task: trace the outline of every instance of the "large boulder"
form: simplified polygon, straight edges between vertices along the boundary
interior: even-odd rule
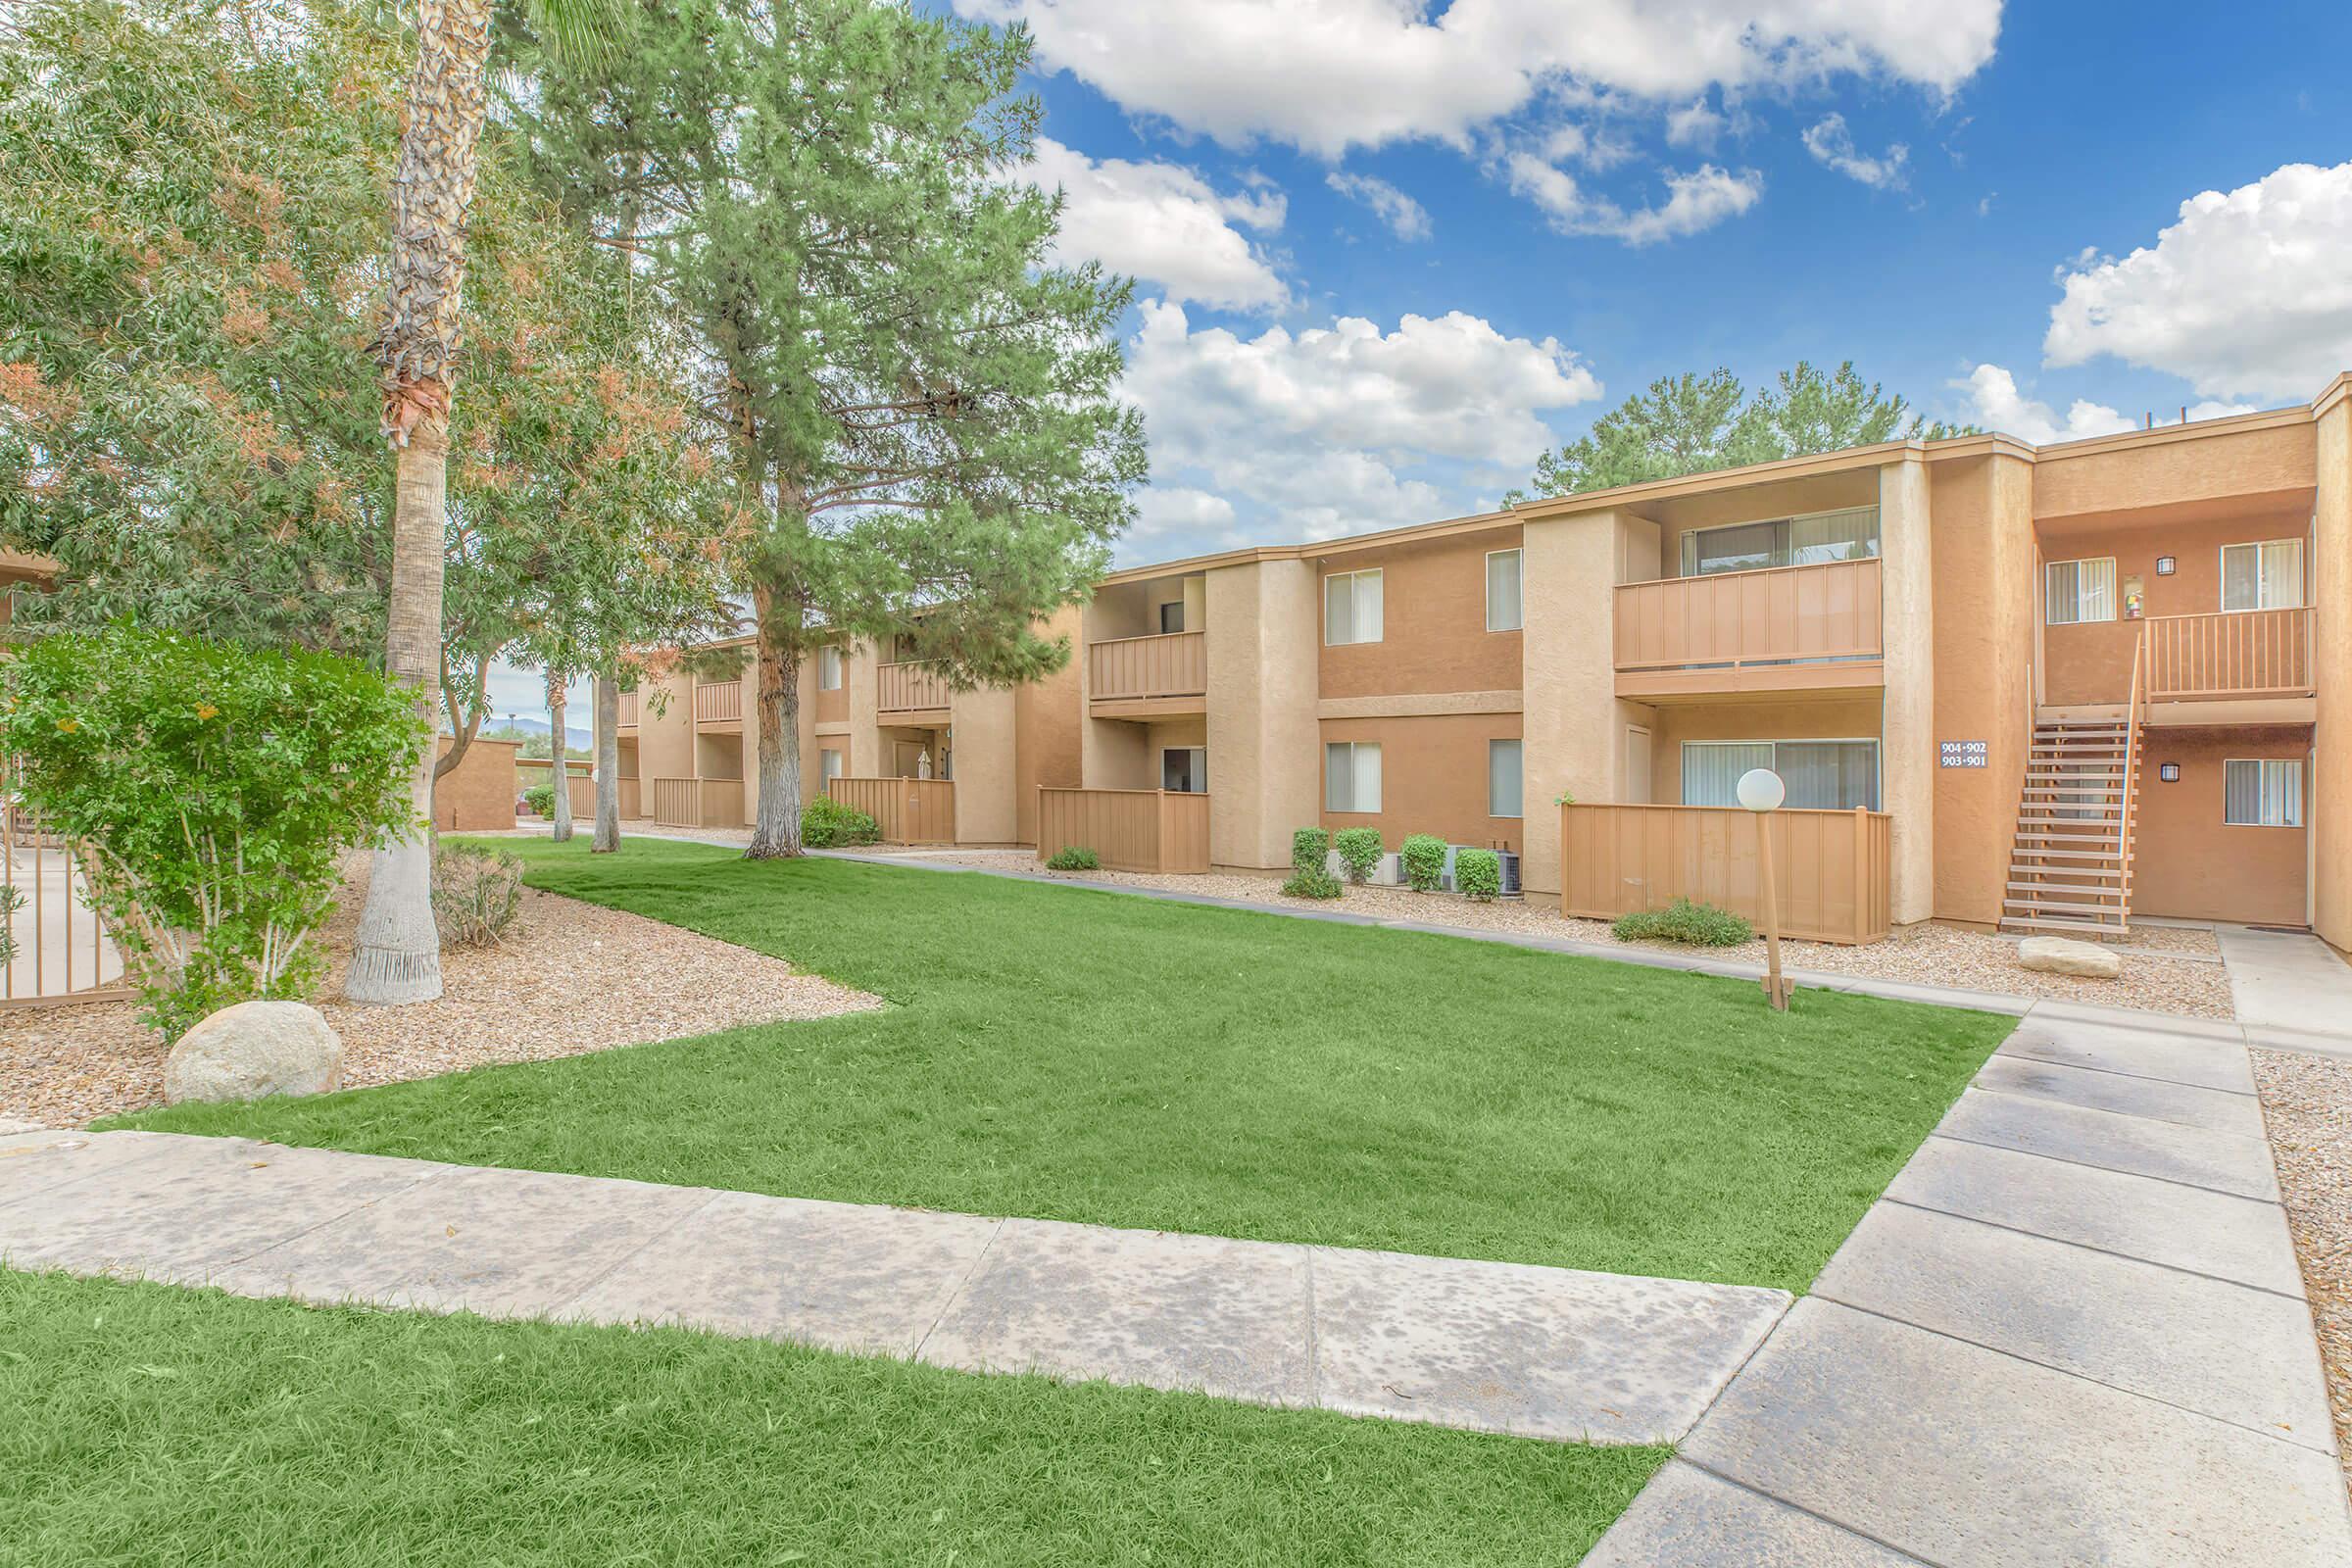
[[[171,1051],[164,1069],[166,1102],[245,1100],[276,1095],[308,1095],[333,1091],[341,1086],[344,1050],[338,1037],[316,1007],[290,1001],[253,1001],[221,1008],[190,1028]]]
[[[2114,950],[2096,944],[2052,936],[2034,936],[2024,939],[2019,946],[2019,959],[2026,969],[2082,977],[2112,979],[2120,977],[2121,957]]]

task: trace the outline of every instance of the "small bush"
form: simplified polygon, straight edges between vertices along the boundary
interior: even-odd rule
[[[432,870],[432,901],[442,948],[480,947],[499,944],[518,911],[523,870],[521,859],[511,853],[453,843],[436,849]]]
[[[5,970],[15,959],[19,951],[13,928],[14,917],[24,906],[24,896],[13,883],[0,882],[0,970]]]
[[[1379,830],[1369,827],[1352,827],[1341,831],[1333,838],[1332,847],[1345,865],[1348,880],[1360,885],[1366,882],[1377,865],[1384,849]]]
[[[555,793],[552,783],[541,783],[522,791],[522,799],[527,808],[535,814],[543,818],[553,818],[555,806]]]
[[[1067,846],[1056,851],[1046,862],[1047,869],[1058,871],[1084,871],[1101,869],[1098,854],[1089,847]]]
[[[1498,854],[1492,850],[1469,849],[1457,853],[1454,870],[1455,890],[1473,902],[1493,902],[1500,893],[1500,865]]]
[[[1663,941],[1702,947],[1724,947],[1740,945],[1753,938],[1754,928],[1744,917],[1708,904],[1694,904],[1686,899],[1678,899],[1666,908],[1638,911],[1620,916],[1611,927],[1616,938],[1627,941]]]
[[[1399,853],[1404,872],[1410,889],[1419,892],[1437,891],[1442,886],[1446,847],[1445,840],[1432,835],[1416,834],[1403,839]]]
[[[1321,900],[1341,898],[1343,891],[1341,883],[1325,869],[1318,867],[1312,870],[1300,869],[1282,885],[1281,892],[1290,897]]]
[[[1319,827],[1295,829],[1292,867],[1298,873],[1322,872],[1327,871],[1327,857],[1331,847],[1331,835],[1329,830]]]
[[[826,796],[818,796],[805,804],[801,818],[801,834],[804,847],[822,849],[875,844],[880,838],[878,823],[870,814]]]

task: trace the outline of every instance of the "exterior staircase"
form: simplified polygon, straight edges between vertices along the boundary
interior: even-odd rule
[[[2132,825],[2136,809],[2139,714],[2136,690],[2133,703],[2115,716],[2053,716],[2037,718],[2034,728],[2004,898],[2002,929],[2094,940],[2121,937],[2128,931],[2132,860]]]

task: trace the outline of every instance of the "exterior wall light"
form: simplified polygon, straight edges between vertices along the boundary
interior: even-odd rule
[[[2169,576],[2175,574],[2177,570],[2177,563],[2176,558],[2169,556],[2160,556],[2156,563],[2156,573],[2161,576]]]
[[[1772,854],[1772,834],[1764,817],[1781,807],[1786,799],[1785,782],[1770,768],[1754,768],[1742,774],[1736,785],[1736,798],[1740,806],[1755,815],[1757,821],[1762,909],[1767,937],[1768,962],[1763,988],[1773,1008],[1787,1011],[1791,986],[1782,973],[1778,923],[1778,905]]]
[[[2180,778],[2180,765],[2176,762],[2165,762],[2160,765],[2159,772],[2161,782],[2168,783],[2178,782]]]

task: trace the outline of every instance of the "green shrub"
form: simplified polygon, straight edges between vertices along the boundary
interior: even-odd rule
[[[1332,847],[1345,865],[1348,880],[1359,885],[1365,883],[1378,863],[1384,848],[1379,831],[1370,827],[1352,827],[1341,831],[1333,837]]]
[[[523,790],[521,798],[528,808],[539,817],[552,819],[555,808],[555,793],[552,783],[540,783]]]
[[[1282,885],[1281,892],[1290,897],[1321,900],[1341,898],[1343,891],[1341,883],[1326,869],[1319,867],[1311,870],[1301,868]]]
[[[801,814],[801,834],[804,847],[821,849],[869,845],[880,841],[880,831],[876,819],[868,813],[827,796],[820,795],[807,802]]]
[[[1434,835],[1416,834],[1405,838],[1400,847],[1400,858],[1407,882],[1412,890],[1422,892],[1438,891],[1443,881],[1446,843]]]
[[[1101,869],[1098,854],[1089,847],[1067,846],[1056,851],[1046,862],[1047,869],[1058,871],[1080,871]]]
[[[14,962],[19,950],[14,931],[14,917],[24,906],[24,894],[12,883],[0,882],[0,972]]]
[[[1494,850],[1464,849],[1456,855],[1454,869],[1455,890],[1473,902],[1493,902],[1500,893],[1500,857]]]
[[[73,848],[149,1022],[172,1039],[209,1013],[243,1000],[307,998],[325,960],[310,937],[329,915],[344,855],[387,836],[423,830],[411,802],[412,767],[430,733],[411,694],[356,662],[307,651],[255,651],[119,626],[94,635],[53,635],[27,642],[0,663],[0,753],[18,759],[17,787],[28,808]]]
[[[523,864],[515,855],[464,844],[437,846],[433,857],[431,897],[442,948],[491,946],[499,943],[518,912]]]
[[[1663,941],[1702,947],[1724,947],[1740,945],[1753,938],[1754,928],[1744,917],[1713,906],[1678,898],[1666,908],[1632,912],[1619,917],[1612,926],[1613,934],[1622,941]]]
[[[1320,826],[1296,829],[1294,835],[1292,868],[1298,873],[1322,872],[1327,871],[1327,857],[1331,847],[1331,833]]]

